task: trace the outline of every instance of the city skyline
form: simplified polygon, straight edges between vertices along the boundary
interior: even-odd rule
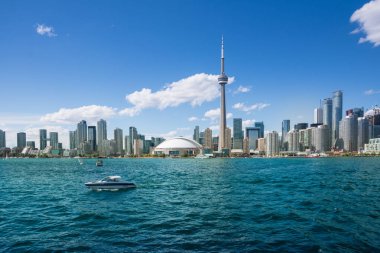
[[[100,4],[95,2],[84,12],[84,6],[73,3],[79,10],[73,12],[73,20],[68,20],[58,13],[60,4],[41,1],[47,10],[40,10],[28,3],[22,3],[36,12],[30,14],[23,10],[16,10],[17,4],[6,3],[1,12],[3,37],[0,41],[0,52],[4,57],[0,64],[2,71],[0,78],[3,96],[1,100],[0,129],[6,131],[7,146],[17,146],[16,133],[25,131],[29,140],[39,141],[39,129],[45,129],[49,132],[58,132],[64,146],[68,147],[69,133],[79,121],[86,120],[88,125],[94,125],[102,117],[108,121],[108,136],[113,136],[113,130],[119,127],[126,132],[130,126],[135,126],[147,136],[159,136],[166,137],[183,136],[191,138],[194,125],[199,125],[202,129],[211,128],[214,136],[218,135],[219,122],[218,57],[220,46],[220,38],[223,33],[227,47],[228,69],[231,74],[230,83],[226,86],[227,106],[227,127],[232,128],[232,118],[243,118],[243,126],[254,126],[254,121],[264,121],[267,131],[274,130],[281,134],[281,120],[288,119],[294,124],[300,122],[313,123],[313,109],[319,106],[319,100],[332,96],[332,92],[341,89],[344,93],[343,110],[356,107],[370,108],[378,103],[380,95],[377,70],[380,66],[378,61],[380,54],[379,43],[366,22],[374,13],[366,13],[363,7],[369,1],[360,1],[353,3],[322,1],[311,6],[301,3],[277,4],[290,14],[285,14],[262,2],[253,3],[243,2],[236,4],[229,2],[217,5],[215,1],[203,2],[184,2],[183,6],[169,1],[163,7],[150,3],[166,13],[164,7],[170,6],[179,11],[161,19],[157,28],[153,22],[158,17],[148,10],[143,16],[125,17],[120,10],[140,9],[145,3],[115,3],[99,13],[100,17],[109,18],[106,25],[91,19]],[[201,20],[190,19],[185,25],[188,35],[176,30],[179,26],[168,22],[172,18],[182,21],[181,15],[191,17],[197,11],[204,15],[207,10],[213,10],[208,17],[201,15]],[[218,17],[206,27],[198,27],[217,17],[218,11],[224,12],[232,8],[228,21]],[[79,22],[79,12],[83,10],[84,22]],[[367,10],[373,5],[379,6],[379,1],[372,1]],[[150,33],[144,32],[144,28],[157,30]],[[24,20],[16,20],[17,15],[24,15]],[[273,29],[283,21],[282,29]],[[278,16],[283,18],[274,21],[269,18]],[[307,32],[310,26],[314,28],[315,33]],[[197,10],[199,5],[206,9],[201,11]],[[278,37],[271,33],[271,29],[278,33]],[[343,7],[336,13],[337,6]],[[301,43],[309,46],[300,47]]]

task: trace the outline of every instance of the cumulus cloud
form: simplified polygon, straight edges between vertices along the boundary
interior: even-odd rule
[[[245,87],[240,85],[234,92],[234,94],[242,93],[246,93],[250,91],[250,88],[249,87]]]
[[[212,109],[206,112],[205,111],[204,117],[212,120],[218,120],[220,117],[220,108],[215,108],[217,109]],[[226,119],[229,119],[233,117],[233,114],[231,113],[227,113],[226,115]]]
[[[219,86],[217,80],[218,76],[202,73],[200,74],[196,74],[172,83],[161,90],[155,92],[148,88],[144,88],[140,91],[136,91],[126,96],[126,100],[133,106],[119,112],[121,115],[132,116],[138,115],[142,110],[150,108],[157,108],[161,110],[170,107],[175,107],[187,103],[191,104],[191,106],[198,106],[206,102],[214,101],[219,95]],[[233,77],[229,79],[229,83],[233,83],[234,79]]]
[[[109,118],[117,114],[116,108],[106,106],[92,105],[84,106],[76,108],[61,108],[56,112],[44,115],[39,119],[43,122],[50,122],[62,124],[74,124],[84,119],[90,121],[96,121],[102,118]]]
[[[233,108],[244,112],[249,112],[257,110],[259,111],[269,106],[270,106],[270,104],[264,103],[258,103],[251,105],[246,105],[243,103],[237,103],[233,105]]]
[[[246,127],[254,126],[252,125],[254,124],[256,120],[252,119],[250,119],[242,121],[242,126],[244,130]]]
[[[361,8],[355,11],[352,15],[350,19],[351,22],[357,22],[360,27],[356,29],[351,33],[355,34],[361,32],[366,36],[359,38],[359,43],[369,42],[374,44],[374,46],[380,46],[380,0],[373,0],[368,3],[364,4]]]
[[[198,118],[194,116],[193,117],[189,117],[188,120],[190,122],[198,121]]]
[[[54,28],[51,26],[47,26],[43,24],[38,24],[36,28],[37,35],[38,34],[42,36],[54,37],[58,35],[54,32]]]
[[[368,89],[370,90],[366,90],[364,93],[365,95],[369,95],[380,94],[380,90]]]

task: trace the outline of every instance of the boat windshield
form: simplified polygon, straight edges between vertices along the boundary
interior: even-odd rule
[[[115,182],[120,180],[120,177],[118,176],[109,176],[104,178],[100,181],[112,182]]]

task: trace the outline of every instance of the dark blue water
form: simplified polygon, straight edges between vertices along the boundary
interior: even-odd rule
[[[0,251],[11,252],[63,250],[67,251],[118,252],[122,251],[181,252],[187,251],[222,252],[260,251],[331,252],[380,252],[380,158],[323,158],[316,159],[107,159],[104,167],[95,167],[95,160],[85,160],[82,166],[74,159],[16,159],[0,160]],[[87,190],[84,186],[85,182],[101,178],[107,175],[119,175],[128,180],[136,183],[138,187],[134,190],[112,192],[106,191],[99,192]]]

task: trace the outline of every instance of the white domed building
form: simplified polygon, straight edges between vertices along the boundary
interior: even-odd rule
[[[183,137],[177,137],[165,141],[160,144],[154,149],[153,154],[159,155],[178,156],[182,156],[187,155],[194,156],[201,153],[202,147],[203,146],[193,140],[188,139]]]

